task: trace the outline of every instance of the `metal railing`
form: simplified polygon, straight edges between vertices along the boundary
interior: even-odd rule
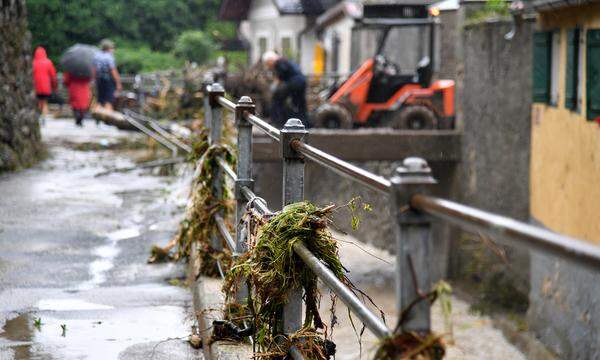
[[[282,206],[304,200],[305,160],[309,160],[387,195],[390,199],[391,219],[394,225],[396,248],[396,309],[400,315],[399,326],[400,331],[430,332],[430,302],[420,301],[431,288],[432,282],[430,271],[433,245],[431,237],[431,224],[434,218],[443,220],[493,237],[501,242],[551,254],[588,267],[596,271],[600,270],[600,247],[505,217],[428,195],[436,182],[426,161],[415,157],[405,159],[402,166],[397,168],[393,177],[388,179],[369,172],[307,144],[307,131],[299,119],[289,119],[282,129],[277,129],[259,117],[255,115],[252,100],[245,96],[234,102],[226,98],[224,90],[220,84],[213,84],[206,88],[205,105],[206,124],[210,129],[209,143],[214,144],[221,142],[222,116],[223,109],[233,112],[237,131],[237,167],[235,172],[223,161],[219,161],[219,167],[213,177],[213,191],[220,196],[222,174],[229,176],[235,182],[236,222],[235,236],[229,234],[220,214],[214,215],[220,235],[233,253],[245,252],[245,228],[241,226],[243,214],[249,206],[264,214],[272,213],[265,201],[253,193],[252,154],[252,127],[257,128],[280,143],[283,168],[283,185]],[[381,339],[392,335],[392,330],[374,313],[318,259],[301,242],[293,246],[295,252],[304,263],[328,288],[332,290],[375,336]],[[302,296],[300,289],[295,289],[289,297],[283,313],[283,329],[286,334],[291,334],[302,326]],[[223,248],[221,238],[213,238],[213,245],[217,249]],[[237,301],[243,301],[246,295],[238,293]],[[299,352],[293,351],[292,355],[297,358]]]

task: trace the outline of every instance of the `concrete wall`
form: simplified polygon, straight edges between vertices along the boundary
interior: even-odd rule
[[[437,78],[442,79],[448,79],[455,80],[457,76],[457,63],[458,59],[457,48],[459,32],[458,23],[458,10],[448,10],[446,11],[441,11],[439,18],[440,20],[440,25],[436,28],[437,33],[436,35],[438,48],[436,50],[439,55],[438,59],[435,60],[439,65],[439,70],[437,74]]]
[[[0,172],[16,169],[20,167],[32,165],[43,153],[37,116],[34,109],[34,100],[32,88],[31,71],[32,51],[30,43],[30,37],[27,27],[25,0],[4,2],[0,10],[0,167]]]
[[[460,46],[458,50],[463,59],[459,71],[459,107],[463,123],[462,162],[459,170],[461,201],[470,205],[525,221],[529,220],[529,189],[531,78],[531,39],[533,28],[533,22],[521,23],[514,38],[510,41],[504,39],[504,35],[511,30],[510,22],[497,21],[490,23],[481,23],[464,27],[460,31]],[[483,300],[515,310],[524,311],[527,307],[527,294],[529,290],[529,253],[506,247],[506,262],[493,251],[488,242],[476,234],[457,233],[454,240],[451,270],[455,277],[466,280]]]
[[[586,87],[581,85],[581,104],[585,104],[578,112],[564,108],[566,49],[566,30],[578,26],[583,29],[600,27],[600,3],[589,6],[574,7],[540,14],[540,28],[551,30],[559,29],[561,34],[558,79],[558,105],[533,104],[532,113],[531,182],[531,212],[533,219],[552,230],[570,235],[600,245],[600,223],[598,219],[600,211],[600,190],[598,183],[600,176],[600,129],[597,123],[586,121]],[[572,359],[600,359],[600,288],[599,275],[577,266],[557,259],[534,254],[531,260],[531,281],[530,304],[528,315],[531,327],[546,344],[561,357]],[[584,52],[581,78],[586,79],[586,57]],[[585,36],[580,44],[585,52]]]

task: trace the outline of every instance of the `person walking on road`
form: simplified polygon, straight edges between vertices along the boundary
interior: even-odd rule
[[[33,79],[37,100],[38,109],[41,114],[40,119],[44,122],[48,112],[48,101],[53,91],[56,91],[57,87],[57,77],[55,68],[51,60],[47,56],[46,50],[40,46],[35,49],[32,69]]]
[[[82,126],[84,117],[88,110],[91,98],[90,83],[92,78],[86,77],[85,78],[72,76],[69,72],[63,72],[63,82],[68,89],[69,97],[69,103],[73,111],[75,122],[77,126]]]
[[[273,51],[267,51],[262,55],[262,60],[266,67],[273,72],[277,80],[273,94],[272,100],[271,119],[276,126],[282,127],[289,118],[299,118],[307,128],[310,125],[307,113],[306,102],[306,77],[302,73],[298,64],[280,55]]]
[[[122,87],[120,77],[116,65],[113,52],[115,47],[113,42],[108,39],[103,39],[100,44],[101,51],[97,53],[94,60],[95,70],[95,75],[97,90],[97,101],[100,106],[107,110],[112,110],[116,92],[121,91]]]

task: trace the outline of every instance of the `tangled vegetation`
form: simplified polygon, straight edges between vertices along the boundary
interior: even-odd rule
[[[374,360],[420,359],[427,360],[439,360],[443,358],[445,353],[445,347],[442,341],[442,336],[438,335],[428,334],[421,335],[414,332],[402,332],[383,341],[375,355]]]
[[[214,215],[220,212],[225,219],[233,215],[233,205],[232,196],[222,178],[222,185],[223,193],[220,199],[214,195],[212,187],[215,171],[218,167],[217,158],[222,157],[230,166],[235,167],[235,159],[232,152],[227,145],[209,145],[206,131],[202,131],[193,145],[193,151],[189,159],[197,165],[192,186],[190,202],[184,219],[180,224],[178,232],[165,248],[154,246],[152,250],[152,255],[148,262],[155,262],[170,258],[176,260],[190,257],[192,249],[192,243],[197,243],[200,256],[200,275],[215,276],[219,275],[218,261],[226,270],[231,262],[231,255],[228,249],[216,250],[211,242],[211,235],[217,231]],[[172,255],[169,251],[177,245],[177,251]]]
[[[418,298],[406,308],[402,312],[393,336],[383,340],[374,356],[374,360],[387,360],[406,359],[429,360],[439,360],[443,358],[445,354],[445,344],[443,340],[446,336],[452,337],[451,312],[451,294],[452,290],[449,284],[442,280],[434,286],[432,291]],[[431,333],[420,333],[400,330],[406,315],[411,308],[421,301],[426,301],[432,304],[436,301],[440,302],[446,333],[439,335]]]
[[[327,359],[331,353],[332,343],[326,339],[326,327],[318,311],[318,305],[320,297],[317,286],[317,277],[294,252],[294,245],[301,242],[332,271],[335,276],[350,288],[358,292],[346,275],[346,271],[338,257],[338,245],[327,228],[331,221],[328,217],[334,209],[333,205],[320,208],[308,202],[300,202],[287,206],[267,220],[254,213],[249,214],[253,221],[246,222],[252,224],[248,232],[248,252],[238,259],[226,277],[223,288],[228,302],[234,298],[237,285],[245,281],[251,296],[248,300],[247,314],[226,312],[230,318],[234,317],[252,319],[254,344],[258,347],[256,358],[276,359],[286,355],[292,344],[309,359]],[[305,321],[300,331],[288,337],[283,335],[282,320],[283,310],[289,295],[295,289],[303,289],[306,308]]]

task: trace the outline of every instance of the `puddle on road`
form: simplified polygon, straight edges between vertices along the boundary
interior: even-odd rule
[[[130,227],[111,232],[105,235],[108,238],[109,242],[94,249],[93,254],[99,257],[99,258],[91,262],[89,268],[90,279],[80,284],[76,289],[83,290],[88,290],[98,286],[107,281],[107,272],[113,268],[114,268],[114,260],[120,252],[120,250],[117,245],[118,241],[134,238],[140,236],[140,231],[138,227]]]
[[[47,311],[32,313],[26,313],[7,321],[0,337],[0,358],[10,348],[14,359],[44,359],[48,358],[59,359],[117,359],[119,354],[132,345],[166,340],[168,338],[185,338],[190,331],[190,326],[187,322],[184,309],[174,306],[148,307],[132,308],[121,310],[96,310],[72,313]],[[39,329],[34,326],[34,320],[40,317],[42,324]],[[66,325],[64,336],[60,324]],[[86,303],[94,306],[99,304]],[[140,358],[149,358],[148,355]],[[81,301],[80,305],[86,302]]]
[[[118,241],[132,238],[140,236],[140,232],[138,228],[136,227],[130,227],[132,228],[127,228],[118,230],[107,234],[108,239],[112,240],[113,241]]]
[[[111,306],[100,304],[96,304],[77,299],[46,299],[38,301],[37,308],[42,311],[71,311],[94,310],[104,310],[113,309],[113,307]]]

